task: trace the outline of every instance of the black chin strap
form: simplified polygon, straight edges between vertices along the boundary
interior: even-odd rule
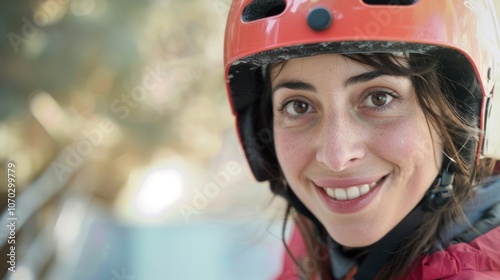
[[[400,246],[418,227],[422,222],[426,212],[430,212],[439,209],[448,203],[452,195],[454,173],[444,166],[443,168],[422,200],[401,222],[373,246],[369,253],[363,262],[359,267],[358,271],[354,278],[357,280],[374,279],[377,274],[384,264],[396,253]]]

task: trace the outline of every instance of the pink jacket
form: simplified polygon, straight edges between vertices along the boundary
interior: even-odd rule
[[[500,279],[500,226],[478,237],[469,243],[460,243],[449,246],[443,251],[439,251],[423,257],[420,263],[413,271],[408,279],[415,280],[429,280],[434,279],[457,280],[487,280]],[[305,245],[298,229],[294,228],[290,242],[289,247],[294,256],[298,257],[307,255]],[[298,271],[292,259],[285,253],[283,269],[277,280],[287,280],[298,279]],[[349,275],[346,280],[352,279],[352,275]]]
[[[445,251],[439,251],[424,257],[420,263],[412,273],[410,279],[420,280],[429,279],[464,280],[500,279],[500,226],[478,237],[469,243],[459,243],[447,247]]]

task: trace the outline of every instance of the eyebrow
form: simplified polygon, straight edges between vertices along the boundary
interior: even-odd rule
[[[285,81],[281,82],[272,89],[272,92],[274,92],[281,88],[286,88],[294,90],[302,90],[316,92],[316,89],[312,84],[296,80],[287,80],[289,81]]]
[[[370,81],[386,74],[379,70],[375,70],[373,71],[367,72],[348,78],[344,83],[344,88],[354,85],[354,84],[366,82]]]
[[[349,78],[344,82],[343,87],[346,88],[355,84],[366,82],[370,81],[386,74],[379,70],[373,70],[375,71],[366,72]],[[312,84],[296,80],[289,80],[281,82],[272,89],[272,92],[274,92],[281,88],[286,88],[294,90],[303,90],[307,91],[316,92],[316,88]]]

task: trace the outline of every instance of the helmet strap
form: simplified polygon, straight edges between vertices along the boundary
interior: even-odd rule
[[[422,209],[427,212],[436,210],[440,209],[447,204],[450,200],[453,194],[453,188],[454,174],[455,172],[450,170],[449,165],[446,160],[439,174],[434,181],[431,187],[427,192],[422,201]]]

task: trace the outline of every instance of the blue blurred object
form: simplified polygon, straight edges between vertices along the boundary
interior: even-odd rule
[[[127,226],[112,221],[98,218],[91,225],[85,241],[82,252],[71,276],[65,279],[104,279],[108,280],[145,279],[215,279],[219,280],[230,279],[272,279],[280,269],[283,250],[279,234],[281,230],[281,224],[271,224],[267,221],[206,221],[201,223],[185,224],[170,224],[162,226],[150,227]],[[104,217],[99,215],[95,217]]]

